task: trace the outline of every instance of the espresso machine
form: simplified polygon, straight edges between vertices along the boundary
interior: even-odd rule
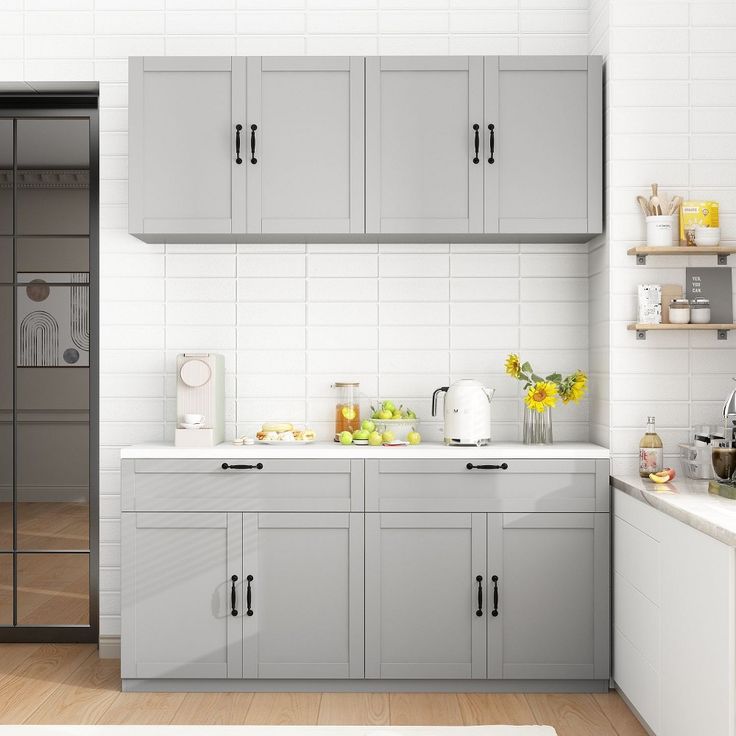
[[[712,462],[715,479],[709,482],[709,492],[733,499],[736,499],[736,388],[734,388],[725,401],[722,409],[723,423],[723,437],[713,441],[712,452]]]

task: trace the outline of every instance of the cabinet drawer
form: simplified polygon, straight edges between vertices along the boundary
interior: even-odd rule
[[[540,511],[591,512],[608,510],[608,461],[586,460],[505,460],[501,458],[460,458],[450,460],[366,460],[366,511],[401,512],[421,511],[438,512],[528,512]],[[504,465],[505,469],[487,469],[468,466]]]
[[[192,460],[150,460],[140,459],[123,461],[122,490],[123,495],[122,510],[127,511],[363,511],[363,460],[304,460],[243,458],[227,459],[216,458]],[[224,467],[231,466],[257,466],[252,468]]]

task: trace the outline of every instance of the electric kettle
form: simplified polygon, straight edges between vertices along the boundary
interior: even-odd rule
[[[445,445],[470,446],[482,446],[490,443],[491,412],[490,406],[495,390],[484,387],[478,380],[462,379],[455,382],[450,386],[440,387],[433,392],[432,403],[432,417],[436,416],[438,394],[444,391],[444,441]]]

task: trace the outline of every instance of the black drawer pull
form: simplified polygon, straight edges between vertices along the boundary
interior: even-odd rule
[[[221,466],[223,470],[233,469],[240,470],[248,470],[253,469],[260,470],[264,468],[263,463],[260,462],[254,465],[238,464],[229,464],[225,462]]]
[[[478,594],[477,592],[478,599],[478,607],[476,611],[476,616],[480,618],[483,614],[482,607],[482,582],[483,578],[481,575],[477,575],[476,580],[478,584]]]
[[[250,144],[251,152],[251,158],[250,160],[251,164],[257,164],[257,158],[255,157],[256,141],[256,136],[255,132],[257,129],[257,125],[253,124],[250,126],[251,130]]]
[[[498,616],[499,595],[498,588],[498,581],[499,579],[497,575],[493,575],[491,579],[494,585],[493,598],[493,603],[494,607],[491,614],[494,618]]]
[[[238,580],[238,576],[234,574],[231,578],[232,585],[231,590],[231,616],[238,616],[238,611],[236,607],[237,600],[236,595],[236,589],[235,584]]]
[[[473,125],[474,135],[474,145],[475,155],[472,160],[474,164],[479,164],[479,126],[477,123]]]
[[[240,156],[240,149],[241,143],[240,132],[242,129],[242,125],[237,123],[236,128],[236,158],[235,160],[236,164],[242,164],[242,159]]]
[[[488,128],[490,132],[490,156],[488,160],[488,164],[494,164],[495,160],[494,158],[495,140],[495,128],[494,124],[489,124]]]
[[[466,467],[468,471],[469,470],[477,469],[486,470],[504,470],[508,469],[508,465],[505,461],[499,465],[491,464],[475,465],[471,463],[467,463]]]
[[[246,579],[247,581],[246,600],[246,604],[247,608],[246,613],[247,616],[253,616],[252,604],[252,600],[251,583],[254,579],[252,575],[248,575]]]

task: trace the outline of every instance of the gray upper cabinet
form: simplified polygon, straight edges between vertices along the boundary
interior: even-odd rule
[[[478,576],[485,579],[486,514],[368,513],[365,518],[366,678],[411,679],[439,678],[443,679],[486,678],[486,616],[477,616],[478,602]]]
[[[417,57],[370,57],[366,59],[366,232],[380,234],[483,233],[483,166],[475,162],[475,126],[482,123],[483,78],[482,57]]]
[[[364,233],[364,57],[250,57],[247,61],[248,150],[246,154],[248,186],[247,205],[247,230],[249,234],[288,233]]]
[[[488,551],[489,599],[493,600],[493,585],[497,590],[497,614],[488,616],[488,677],[509,679],[606,679],[609,675],[610,620],[609,615],[609,515],[605,513],[507,513],[488,515]]]
[[[245,195],[246,167],[235,163],[235,126],[245,124],[245,59],[225,57],[131,57],[129,72],[129,232],[151,243],[169,237],[176,242],[197,234],[225,240],[231,234],[245,231]]]
[[[484,58],[485,109],[484,126],[484,170],[485,232],[506,234],[596,234],[602,230],[602,78],[600,57],[572,56],[511,56]]]

